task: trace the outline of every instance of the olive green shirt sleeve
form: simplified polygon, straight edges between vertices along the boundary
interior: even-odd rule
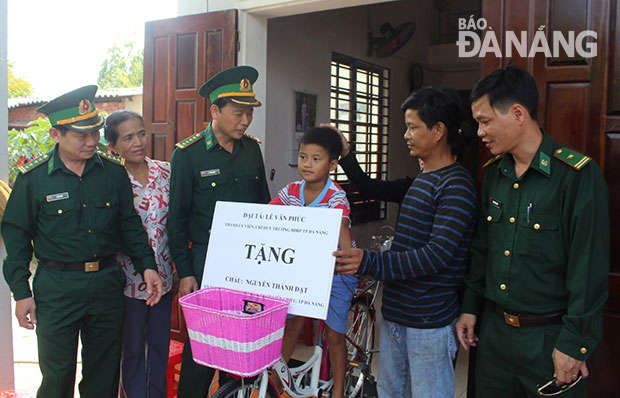
[[[3,267],[3,274],[16,301],[33,296],[28,281],[30,275],[29,266],[33,252],[32,242],[35,232],[35,222],[33,216],[37,210],[30,208],[32,203],[31,194],[26,176],[19,174],[7,203],[1,225],[1,230],[7,253]]]
[[[586,360],[601,339],[602,333],[602,312],[608,296],[608,283],[610,240],[609,207],[607,187],[599,167],[595,162],[591,161],[586,167],[577,173],[579,178],[572,184],[566,186],[566,199],[572,201],[561,216],[562,220],[566,220],[565,239],[568,252],[568,260],[566,272],[566,284],[568,296],[567,313],[563,318],[563,326],[555,344],[558,350],[578,360]]]
[[[192,173],[188,158],[182,149],[178,148],[174,150],[171,161],[171,174],[168,227],[169,231],[169,243],[171,255],[176,267],[179,278],[193,276],[192,267],[189,250],[189,237],[188,218],[191,213],[193,190]]]

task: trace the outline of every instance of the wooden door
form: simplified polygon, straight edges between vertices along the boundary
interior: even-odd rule
[[[176,143],[194,133],[203,130],[210,120],[209,101],[199,96],[197,90],[210,77],[222,70],[236,65],[237,48],[236,44],[237,30],[237,10],[193,15],[158,21],[147,22],[145,28],[143,114],[147,130],[151,133],[150,155],[155,159],[169,160]]]
[[[151,158],[169,161],[176,143],[196,132],[204,130],[210,121],[210,102],[198,95],[197,90],[207,80],[220,71],[236,65],[237,55],[237,10],[230,10],[147,22],[145,29],[143,114],[147,131],[151,133],[150,153]],[[186,331],[180,308],[176,297],[173,304],[171,332],[173,339],[181,341],[185,339]]]
[[[589,30],[597,32],[597,56],[593,58],[569,57],[561,49],[558,57],[546,58],[541,52],[532,58],[499,58],[488,54],[482,61],[482,75],[486,75],[497,67],[504,66],[509,62],[526,69],[535,77],[540,95],[538,114],[539,123],[555,140],[584,152],[593,157],[603,169],[609,188],[612,232],[611,241],[610,293],[604,315],[603,339],[593,354],[589,364],[590,376],[588,384],[588,397],[616,397],[620,395],[620,311],[620,8],[615,0],[483,0],[483,16],[497,34],[500,47],[504,48],[505,31],[519,32],[525,30],[530,44],[538,27],[542,27],[550,39],[553,31],[562,31],[566,38],[568,30],[578,32]],[[482,146],[479,151],[479,162],[483,164],[491,155]],[[467,396],[473,396],[474,385],[471,377]]]

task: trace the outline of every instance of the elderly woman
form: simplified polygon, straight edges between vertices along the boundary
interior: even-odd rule
[[[145,304],[145,283],[136,271],[129,257],[121,252],[116,255],[127,276],[125,291],[126,308],[122,357],[122,386],[128,398],[138,397],[161,398],[166,396],[166,368],[168,359],[173,278],[173,269],[168,246],[168,232],[167,225],[170,173],[170,164],[146,157],[148,134],[145,129],[143,118],[138,114],[129,110],[120,110],[112,113],[106,118],[105,137],[110,149],[125,159],[125,166],[133,188],[134,206],[141,218],[154,252],[158,268],[163,284],[163,296],[157,305],[150,307]]]

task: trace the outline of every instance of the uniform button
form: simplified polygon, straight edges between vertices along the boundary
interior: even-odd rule
[[[259,177],[257,176],[254,177],[256,178],[254,179],[259,180]]]
[[[93,232],[92,231],[91,229],[88,229],[88,232],[89,234]]]
[[[582,354],[586,354],[587,353],[587,349],[584,347],[583,346],[580,350],[580,351]]]
[[[79,178],[79,181],[82,182],[82,178]]]
[[[514,189],[518,189],[519,187],[519,183],[514,183],[513,186]]]
[[[505,250],[504,253],[505,256],[509,256],[510,255],[510,251],[509,250]]]
[[[237,182],[238,182],[238,178],[234,178],[234,181]]]
[[[216,185],[215,181],[214,183],[213,181],[211,184],[212,187],[215,187]]]
[[[534,228],[535,230],[539,230],[541,228],[540,224],[536,223],[535,225],[534,223]]]
[[[94,254],[93,257],[96,258],[97,258],[97,254]]]
[[[59,214],[62,214],[63,211],[60,209],[56,212]]]
[[[516,220],[515,217],[510,217],[509,219],[510,223],[515,223]]]
[[[110,207],[110,203],[108,202],[107,201],[105,205],[107,206],[105,207]]]
[[[489,215],[487,218],[487,221],[490,221],[488,222],[492,221],[493,217]]]
[[[83,203],[83,208],[86,208],[87,207],[86,203]]]
[[[506,290],[507,288],[507,286],[506,285],[502,283],[503,284],[499,284],[501,285],[499,286],[501,290]]]

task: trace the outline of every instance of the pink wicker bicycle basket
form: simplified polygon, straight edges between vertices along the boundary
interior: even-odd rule
[[[198,290],[179,299],[185,318],[194,360],[197,363],[241,376],[248,377],[256,375],[275,364],[280,356],[282,340],[289,301],[262,295],[216,287]]]

